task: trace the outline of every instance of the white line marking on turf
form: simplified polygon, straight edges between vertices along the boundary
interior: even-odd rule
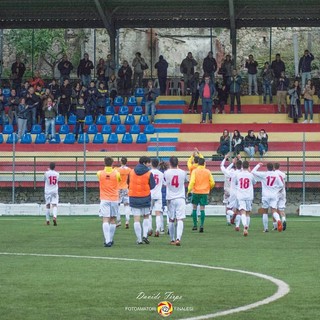
[[[278,287],[277,292],[271,296],[259,301],[243,306],[227,310],[205,315],[187,318],[181,318],[184,320],[197,320],[210,319],[249,310],[264,305],[268,304],[277,300],[285,296],[290,292],[290,288],[288,284],[281,280],[261,273],[252,272],[236,269],[196,264],[177,262],[166,261],[148,260],[143,259],[123,258],[112,257],[90,256],[66,255],[48,254],[26,253],[20,253],[0,252],[0,255],[15,256],[23,256],[46,257],[64,258],[87,259],[114,260],[123,261],[153,263],[165,264],[170,265],[186,266],[190,267],[216,270],[220,270],[230,272],[235,272],[248,275],[253,276],[270,281]]]

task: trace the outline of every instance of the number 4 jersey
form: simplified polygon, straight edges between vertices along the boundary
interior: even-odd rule
[[[58,193],[58,187],[59,173],[54,170],[48,170],[47,173],[46,171],[44,176],[45,182],[45,193],[47,194]]]
[[[186,172],[180,169],[176,168],[174,169],[169,169],[164,173],[164,177],[166,188],[166,199],[169,200],[181,198],[185,198],[185,184],[187,181],[187,176]]]

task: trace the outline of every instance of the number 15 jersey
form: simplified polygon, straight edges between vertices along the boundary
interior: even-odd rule
[[[58,187],[59,173],[54,170],[49,170],[44,174],[45,186],[45,193],[48,194],[53,194],[53,193],[57,194],[58,192]]]
[[[166,188],[166,198],[167,200],[171,200],[181,198],[185,199],[185,184],[187,181],[187,173],[184,171],[178,168],[173,168],[175,169],[168,169],[168,170],[164,172],[164,177]]]

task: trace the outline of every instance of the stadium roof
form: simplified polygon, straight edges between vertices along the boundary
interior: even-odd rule
[[[229,28],[233,26],[237,28],[246,27],[281,27],[320,26],[320,0],[314,0],[195,0],[70,0],[26,0],[22,1],[10,0],[0,0],[0,28],[4,29],[9,28],[102,28],[106,27],[110,30],[122,28],[152,28],[205,27],[224,27]]]

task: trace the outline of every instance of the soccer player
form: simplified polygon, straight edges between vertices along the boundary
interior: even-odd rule
[[[280,233],[283,228],[281,220],[279,215],[277,211],[277,205],[278,201],[279,193],[284,186],[284,185],[277,173],[273,171],[273,163],[267,163],[267,172],[260,172],[256,171],[264,164],[260,163],[253,168],[252,173],[258,181],[261,181],[262,189],[262,204],[263,220],[264,232],[268,232],[268,209],[271,208],[272,214],[277,224],[277,228]]]
[[[156,219],[156,228],[155,237],[159,237],[159,236],[161,229],[161,225],[162,203],[162,190],[164,175],[158,168],[159,164],[159,160],[157,159],[152,159],[151,164],[152,167],[151,172],[153,175],[155,182],[155,188],[151,190],[151,206],[150,210],[151,224],[151,231],[152,229],[152,213],[153,209],[155,211]],[[149,228],[150,230],[150,225]]]
[[[203,158],[199,158],[198,167],[192,172],[190,181],[188,187],[188,193],[193,192],[192,198],[193,210],[192,214],[193,216],[193,223],[194,225],[192,230],[197,230],[197,215],[196,211],[197,209],[197,205],[200,204],[200,210],[201,214],[200,219],[200,226],[199,233],[204,231],[203,225],[204,227],[205,213],[205,206],[208,202],[208,195],[215,184],[214,180],[210,171],[205,168],[205,161]]]
[[[254,197],[254,192],[253,185],[255,184],[255,180],[253,174],[249,172],[249,161],[243,161],[242,166],[243,170],[237,173],[236,178],[236,194],[238,205],[238,209],[241,215],[241,221],[244,228],[243,233],[244,236],[247,236],[250,223],[250,214],[252,210],[252,204]]]
[[[282,171],[280,169],[280,165],[279,163],[275,163],[274,166],[275,171],[280,177],[284,185],[284,186],[280,191],[277,206],[277,210],[279,214],[281,217],[283,229],[283,231],[285,231],[287,226],[285,211],[286,203],[286,186],[285,188],[286,174]],[[274,227],[275,231],[277,228],[277,227],[275,224]]]
[[[45,172],[44,176],[45,186],[44,191],[45,195],[46,209],[46,224],[50,226],[50,207],[52,206],[53,221],[53,225],[57,227],[57,206],[59,202],[58,185],[59,178],[59,174],[55,169],[55,164],[56,163],[52,162],[49,165],[49,169]]]
[[[114,237],[116,226],[116,219],[119,208],[118,201],[119,203],[119,183],[121,179],[120,173],[112,167],[113,161],[112,157],[105,157],[104,160],[105,166],[104,170],[97,171],[97,175],[99,180],[100,196],[100,207],[99,214],[102,218],[102,227],[105,241],[104,244],[105,247],[111,247],[114,243],[113,239]]]
[[[194,148],[194,152],[193,153],[188,160],[187,164],[189,171],[191,177],[191,175],[193,170],[198,167],[198,162],[199,158],[204,158],[202,154],[201,154],[197,148]]]
[[[185,195],[185,184],[187,181],[187,173],[183,170],[178,167],[178,157],[172,156],[169,160],[170,167],[164,174],[164,178],[166,186],[166,196],[168,208],[169,222],[169,233],[171,241],[170,244],[180,246],[183,232],[185,215],[186,208]],[[177,223],[176,232],[174,224],[175,219]]]
[[[151,161],[149,157],[143,156],[139,159],[139,164],[132,170],[130,171],[129,176],[128,182],[129,188],[129,202],[134,219],[134,228],[137,239],[137,244],[143,244],[141,243],[149,244],[150,242],[148,238],[149,220],[150,209],[151,203],[151,191],[155,186],[155,181],[153,176],[148,166],[149,166]],[[143,231],[141,229],[140,217],[143,215]],[[141,236],[141,230],[144,233]]]
[[[119,206],[122,202],[124,206],[124,211],[126,219],[125,228],[127,229],[129,228],[130,214],[129,198],[128,193],[128,182],[127,184],[129,174],[131,170],[127,165],[127,159],[126,157],[122,157],[120,161],[121,161],[121,166],[117,168],[117,170],[120,174],[121,178],[121,180],[119,184]],[[118,209],[117,222],[117,227],[121,226],[121,221],[120,212]]]

